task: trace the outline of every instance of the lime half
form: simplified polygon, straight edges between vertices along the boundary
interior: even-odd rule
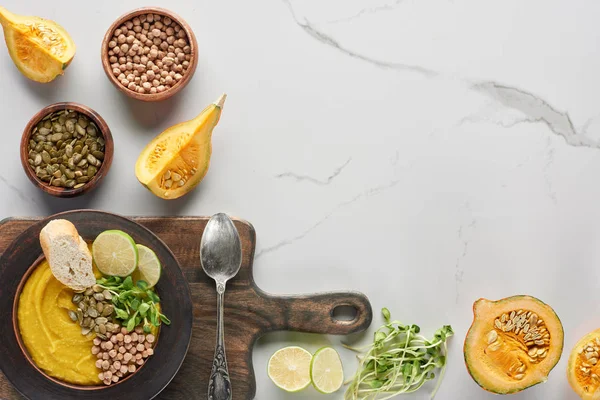
[[[161,275],[161,264],[154,251],[144,245],[136,244],[139,257],[138,265],[132,276],[134,282],[141,280],[145,281],[148,284],[148,288],[154,287],[159,280]]]
[[[268,375],[275,385],[287,392],[297,392],[307,387],[311,383],[310,374],[310,365],[312,357],[311,353],[301,347],[293,346],[289,346],[281,349],[274,353],[269,360],[268,365]]]
[[[310,367],[311,380],[315,388],[321,393],[328,394],[335,392],[342,386],[344,378],[343,369],[340,357],[336,350],[330,347],[325,347],[318,350],[314,355],[311,362]]]
[[[138,252],[134,240],[127,234],[119,230],[109,230],[101,233],[94,241],[92,247],[92,255],[97,267],[103,275],[126,277],[134,271],[138,264]]]

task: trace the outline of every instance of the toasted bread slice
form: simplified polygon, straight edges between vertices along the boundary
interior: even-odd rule
[[[40,241],[42,249],[53,274],[57,280],[74,290],[79,291],[83,290],[95,284],[96,280],[93,272],[92,263],[92,256],[86,243],[79,235],[77,230],[71,222],[66,220],[58,219],[49,222],[40,232]]]

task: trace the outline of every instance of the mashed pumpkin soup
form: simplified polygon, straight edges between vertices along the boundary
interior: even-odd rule
[[[22,340],[29,354],[36,365],[49,376],[68,383],[80,385],[97,385],[102,383],[98,376],[98,370],[95,364],[97,359],[90,351],[93,345],[94,334],[82,335],[80,326],[69,319],[67,309],[73,309],[72,297],[74,293],[71,289],[61,283],[53,276],[49,264],[45,260],[37,266],[24,285],[18,304],[18,324]]]

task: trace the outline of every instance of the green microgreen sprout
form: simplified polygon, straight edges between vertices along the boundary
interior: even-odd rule
[[[151,333],[151,325],[158,327],[161,323],[170,324],[170,320],[163,314],[159,310],[157,305],[160,303],[160,299],[153,289],[148,287],[147,282],[140,280],[134,285],[131,275],[124,279],[116,276],[109,276],[97,280],[97,284],[104,289],[108,290],[112,295],[112,301],[116,315],[116,318],[122,321],[122,325],[130,332],[137,326],[144,322],[143,328],[145,333]]]
[[[400,321],[392,320],[388,308],[383,308],[382,313],[386,323],[375,332],[373,344],[359,349],[344,345],[348,349],[364,354],[358,356],[359,366],[355,375],[347,382],[349,386],[345,394],[345,400],[381,400],[388,399],[400,394],[413,393],[423,386],[426,382],[435,378],[435,370],[440,369],[437,383],[431,395],[431,400],[435,396],[441,384],[446,369],[447,338],[453,335],[452,326],[446,325],[436,331],[431,341],[419,334],[420,328],[416,325],[403,325]]]

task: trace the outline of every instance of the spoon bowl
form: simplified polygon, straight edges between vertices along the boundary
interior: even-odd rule
[[[242,259],[241,242],[237,231],[231,219],[225,214],[220,213],[213,216],[207,224],[202,237],[200,249],[202,266],[205,273],[219,284],[224,285],[226,282],[237,274],[240,268]]]

